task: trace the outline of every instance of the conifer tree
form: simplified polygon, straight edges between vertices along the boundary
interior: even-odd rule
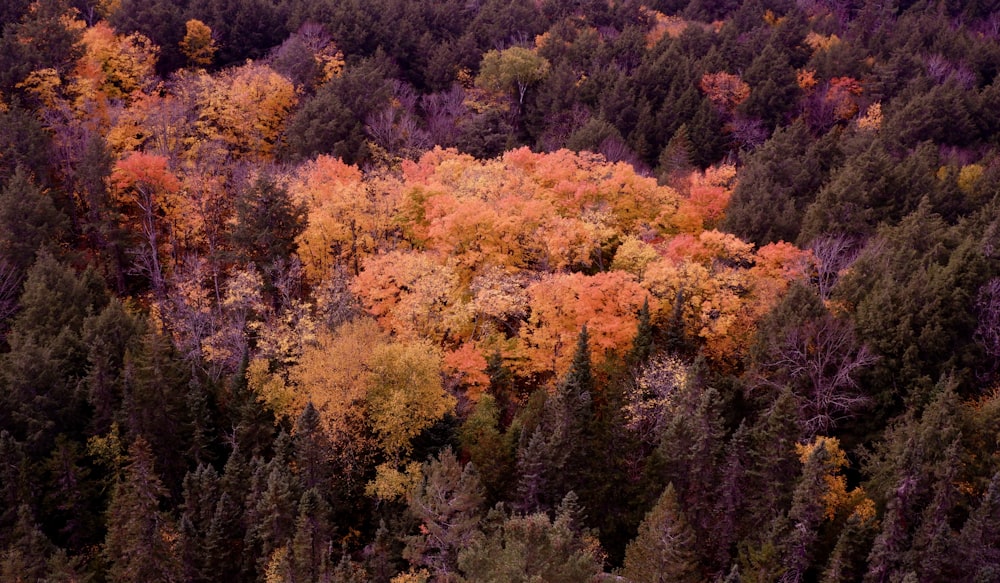
[[[41,580],[46,575],[48,563],[47,556],[55,549],[51,542],[41,531],[29,506],[21,504],[17,511],[17,521],[10,535],[10,542],[5,547],[0,547],[0,578],[6,581],[34,581]]]
[[[180,580],[181,570],[175,547],[176,532],[169,515],[160,509],[160,500],[168,494],[155,471],[153,454],[149,443],[140,435],[129,448],[128,461],[124,478],[115,485],[109,505],[107,520],[107,534],[102,554],[109,565],[108,576],[111,583],[136,583],[146,581],[160,581],[168,583]]]
[[[66,217],[56,208],[50,195],[35,185],[24,168],[19,166],[14,174],[0,191],[0,256],[22,273],[31,266],[39,249],[45,244],[57,242],[67,226]]]
[[[437,457],[424,465],[422,483],[408,498],[408,506],[411,513],[419,522],[419,534],[407,537],[404,555],[414,567],[428,567],[436,582],[457,581],[459,551],[468,545],[477,531],[484,496],[477,472],[471,463],[463,467],[450,449],[445,449]]]
[[[672,484],[668,484],[656,504],[641,523],[636,539],[627,546],[622,576],[635,583],[693,583],[702,580],[697,560],[695,533],[685,518],[678,502],[677,493]]]
[[[303,494],[299,502],[298,513],[295,526],[295,531],[290,544],[292,581],[317,582],[328,578],[333,568],[331,563],[332,531],[330,523],[330,508],[316,488],[309,488]]]
[[[332,468],[329,460],[332,455],[332,447],[321,425],[321,417],[310,400],[296,422],[294,438],[296,465],[299,479],[305,489],[316,488],[324,491],[329,487],[332,476]]]

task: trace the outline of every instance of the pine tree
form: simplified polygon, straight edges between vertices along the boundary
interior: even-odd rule
[[[688,523],[679,505],[676,492],[672,484],[668,484],[656,504],[641,523],[636,539],[627,546],[622,576],[636,583],[693,583],[702,580],[695,550],[696,543],[694,531]]]
[[[975,582],[995,580],[1000,574],[1000,472],[996,472],[991,480],[987,490],[961,530],[958,547],[960,559]]]
[[[212,466],[200,465],[194,471],[188,472],[183,481],[183,500],[179,526],[178,554],[181,562],[184,576],[187,581],[206,581],[205,569],[209,562],[206,555],[206,540],[209,527],[215,508],[215,504],[219,494],[219,475]]]
[[[33,516],[31,509],[26,505],[21,505],[17,512],[17,521],[10,535],[10,541],[5,548],[0,547],[0,577],[5,581],[35,581],[40,580],[47,574],[48,556],[54,550],[54,546],[41,531]]]
[[[497,401],[491,394],[485,394],[480,397],[473,410],[459,430],[459,439],[463,451],[478,470],[487,493],[487,498],[495,502],[505,495],[511,486],[515,468],[514,450],[511,446],[511,434],[502,434],[499,427],[500,419],[500,412],[497,405]]]
[[[435,581],[457,581],[458,555],[461,549],[467,546],[476,534],[484,495],[477,472],[471,463],[463,467],[450,449],[446,449],[435,459],[425,464],[423,470],[424,479],[418,488],[408,496],[408,505],[410,512],[419,522],[419,534],[407,537],[404,555],[413,566],[421,566],[429,568]]]
[[[304,489],[315,488],[325,490],[329,488],[332,477],[332,468],[329,460],[332,456],[332,447],[321,425],[321,417],[310,400],[296,422],[293,440],[295,449],[296,466],[299,479]]]
[[[630,365],[635,366],[639,365],[647,361],[655,348],[648,298],[646,298],[640,311],[639,316],[636,335],[633,341],[633,345],[626,360]]]
[[[67,228],[67,219],[55,206],[49,193],[43,191],[35,185],[24,168],[19,166],[4,188],[0,192],[0,257],[3,257],[20,272],[25,272],[32,264],[39,249],[45,244],[57,242]]]
[[[176,554],[175,544],[176,532],[168,514],[160,510],[160,501],[167,493],[154,469],[153,454],[147,441],[140,436],[129,447],[129,459],[124,479],[115,485],[109,506],[107,521],[107,534],[103,550],[104,557],[109,566],[108,575],[110,583],[133,583],[145,581],[161,581],[167,583],[180,580],[180,563]]]
[[[332,539],[333,532],[329,520],[331,509],[316,488],[309,488],[303,494],[299,502],[298,515],[295,526],[295,532],[290,543],[292,580],[312,583],[327,579],[333,568],[331,563]]]
[[[242,522],[242,507],[224,490],[216,501],[215,510],[206,532],[204,554],[207,559],[204,568],[206,581],[223,581],[236,580],[240,572],[240,563],[245,527]]]

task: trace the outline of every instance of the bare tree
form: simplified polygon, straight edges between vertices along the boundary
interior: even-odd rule
[[[808,434],[820,434],[828,432],[837,422],[851,417],[870,404],[870,399],[859,390],[856,375],[879,360],[866,345],[859,346],[849,323],[827,314],[791,330],[775,352],[775,358],[764,367],[775,372],[767,382],[773,385],[790,384],[799,401],[801,416]]]
[[[838,280],[841,273],[853,264],[860,254],[860,246],[855,238],[841,234],[839,235],[828,235],[815,239],[809,247],[817,261],[817,285],[820,298],[825,301],[830,299],[831,292]]]

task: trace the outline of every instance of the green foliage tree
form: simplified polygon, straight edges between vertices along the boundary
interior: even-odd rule
[[[347,66],[342,74],[322,85],[311,99],[305,101],[289,121],[286,128],[286,158],[301,160],[312,158],[319,154],[330,154],[350,164],[355,164],[366,161],[370,156],[363,124],[369,115],[382,109],[390,101],[391,93],[387,79],[393,75],[391,67],[382,54]]]
[[[557,512],[554,520],[544,513],[507,517],[499,510],[493,510],[487,518],[489,524],[485,533],[459,552],[458,563],[466,581],[494,581],[498,583],[512,583],[534,581],[561,583],[592,581],[601,571],[601,558],[598,547],[587,534],[581,533],[570,506],[562,504]]]
[[[169,515],[160,509],[160,501],[167,493],[154,469],[153,453],[147,441],[139,436],[130,446],[124,478],[115,485],[109,506],[107,521],[107,534],[103,549],[103,555],[108,564],[108,580],[114,583],[129,583],[139,581],[158,581],[169,582],[180,581],[180,566],[175,546],[176,534],[174,525]]]
[[[427,567],[435,581],[445,582],[458,580],[458,555],[479,533],[478,529],[483,498],[483,492],[477,472],[471,463],[463,467],[450,449],[446,449],[435,458],[423,465],[423,481],[407,498],[409,511],[419,523],[419,533],[406,538],[405,556],[414,567]]]
[[[67,218],[56,208],[51,197],[35,185],[24,168],[19,166],[13,175],[0,192],[0,256],[17,269],[23,272],[31,266],[39,249],[46,244],[57,243],[67,228]]]
[[[693,530],[686,520],[679,504],[676,491],[671,483],[666,488],[640,525],[637,537],[627,548],[622,574],[627,580],[637,583],[693,582],[702,580],[696,550],[696,538]]]
[[[525,96],[529,88],[543,80],[548,75],[550,68],[549,62],[535,51],[525,48],[515,46],[502,51],[492,50],[484,54],[476,80],[477,85],[489,90],[513,93],[517,97],[518,108],[523,107]]]

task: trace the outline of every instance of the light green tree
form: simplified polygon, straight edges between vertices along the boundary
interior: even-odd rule
[[[480,72],[476,79],[476,85],[484,89],[496,91],[516,91],[519,105],[523,105],[524,98],[528,88],[546,78],[550,69],[550,62],[534,51],[523,47],[512,47],[503,51],[491,50],[484,55],[480,67]]]

